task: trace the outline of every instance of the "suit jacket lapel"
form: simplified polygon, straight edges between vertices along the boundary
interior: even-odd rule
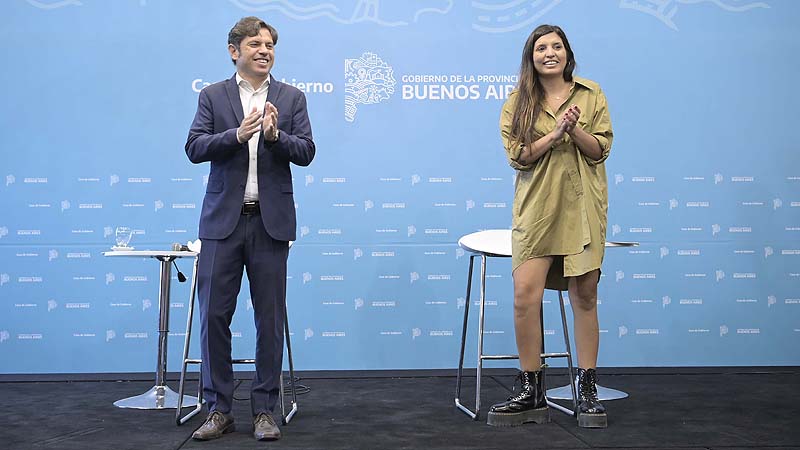
[[[236,75],[234,74],[226,83],[226,88],[227,94],[236,118],[238,124],[241,124],[244,118],[243,107],[241,103],[241,99],[239,93],[239,88],[236,81]]]
[[[268,92],[266,101],[271,103],[277,107],[276,102],[283,84],[277,81],[272,76],[270,73],[270,80]],[[265,137],[263,132],[260,132],[259,141],[259,148],[262,148],[265,144]],[[261,159],[259,159],[260,164]]]
[[[276,81],[274,77],[270,73],[270,81],[268,93],[267,97],[267,101],[271,103],[277,107],[276,102],[282,88],[282,83]]]

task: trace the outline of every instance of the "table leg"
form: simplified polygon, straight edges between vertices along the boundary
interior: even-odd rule
[[[159,322],[158,327],[158,349],[155,385],[145,393],[116,401],[114,405],[120,408],[147,409],[172,409],[177,408],[178,400],[178,394],[169,388],[166,384],[167,354],[167,340],[169,324],[169,305],[171,281],[171,264],[175,257],[162,256],[157,258],[160,262]],[[183,404],[190,405],[197,403],[197,398],[184,395]]]

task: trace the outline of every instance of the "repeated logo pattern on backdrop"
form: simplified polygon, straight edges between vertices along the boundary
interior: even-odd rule
[[[6,37],[0,46],[18,69],[1,74],[7,87],[0,110],[5,129],[0,144],[0,356],[2,373],[115,372],[146,371],[154,368],[158,317],[158,263],[148,259],[104,258],[118,226],[131,226],[136,249],[164,249],[194,239],[209,167],[190,165],[182,149],[201,89],[233,74],[224,44],[228,30],[241,15],[260,15],[281,32],[273,75],[306,93],[318,154],[310,168],[292,168],[299,234],[289,260],[288,298],[297,369],[371,369],[450,368],[457,364],[469,255],[455,245],[459,237],[475,230],[510,227],[514,172],[507,165],[498,132],[499,109],[516,84],[520,52],[529,32],[539,23],[557,23],[567,31],[578,60],[578,74],[599,81],[609,99],[616,138],[607,164],[610,203],[607,239],[642,242],[638,248],[608,248],[600,286],[601,366],[797,365],[800,358],[800,242],[800,166],[788,108],[800,100],[779,81],[799,68],[789,57],[800,38],[794,27],[800,6],[790,1],[689,0],[594,2],[553,0],[456,2],[452,0],[378,1],[261,0],[199,1],[190,5],[164,1],[21,0],[0,5]],[[487,351],[507,352],[514,347],[510,261],[492,259],[487,273]],[[169,351],[170,371],[177,368],[190,292],[173,278]],[[233,325],[234,356],[247,357],[253,352],[252,304],[245,281]],[[546,344],[557,349],[559,340],[556,294],[545,293]],[[19,53],[18,48],[47,48],[47,52]],[[192,263],[181,260],[178,267],[188,275]]]

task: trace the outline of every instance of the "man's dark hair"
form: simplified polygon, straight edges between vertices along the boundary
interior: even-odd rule
[[[273,45],[276,45],[278,40],[278,33],[276,29],[259,18],[252,16],[241,18],[233,27],[228,34],[228,44],[234,46],[238,52],[240,50],[240,46],[244,38],[257,36],[262,28],[268,29],[273,41]],[[233,59],[232,59],[234,66],[237,62]]]

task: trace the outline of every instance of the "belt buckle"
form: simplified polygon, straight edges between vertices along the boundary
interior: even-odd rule
[[[248,202],[244,202],[242,206],[242,214],[245,215],[250,215],[254,214],[258,211],[259,207],[259,205],[258,201],[250,201]]]

